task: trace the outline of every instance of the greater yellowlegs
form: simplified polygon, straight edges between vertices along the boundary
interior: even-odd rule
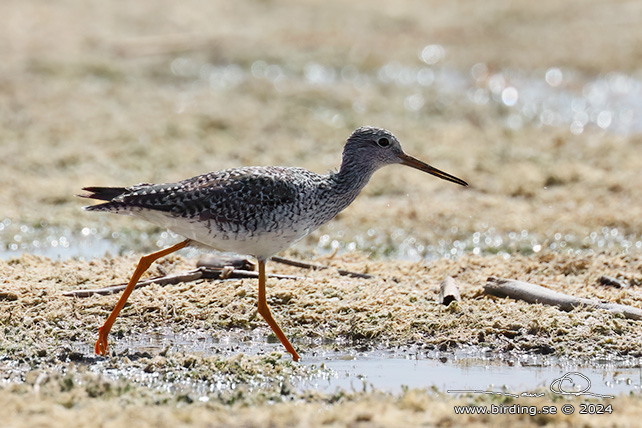
[[[201,175],[175,183],[159,184],[140,184],[130,187],[87,187],[82,189],[90,193],[80,196],[108,202],[86,207],[89,211],[102,211],[136,216],[168,229],[188,239],[170,247],[142,257],[119,301],[100,330],[94,351],[105,356],[108,352],[108,335],[115,320],[141,276],[155,260],[192,244],[257,257],[259,278],[258,310],[296,362],[299,356],[271,315],[266,299],[265,286],[266,281],[265,264],[268,258],[285,249],[334,217],[355,199],[377,169],[390,164],[400,164],[409,166],[466,187],[465,181],[437,169],[405,153],[396,137],[388,130],[372,127],[360,127],[352,133],[345,144],[340,171],[320,175],[301,168],[289,167],[247,167],[222,170]]]

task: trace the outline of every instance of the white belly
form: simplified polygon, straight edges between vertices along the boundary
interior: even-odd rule
[[[255,256],[259,259],[266,259],[287,248],[307,235],[312,229],[306,224],[293,224],[286,228],[269,231],[258,231],[251,233],[241,231],[237,233],[231,231],[225,232],[205,223],[178,217],[168,216],[160,212],[150,211],[145,211],[133,214],[136,216],[168,229],[177,234],[203,245],[217,250]]]

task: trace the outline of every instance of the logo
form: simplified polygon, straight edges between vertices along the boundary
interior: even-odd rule
[[[552,381],[549,387],[550,391],[556,394],[563,395],[584,396],[588,396],[600,398],[615,398],[613,395],[601,394],[590,392],[591,383],[588,377],[578,372],[567,372],[562,376]],[[542,397],[545,393],[539,393],[523,392],[518,394],[509,392],[486,390],[450,390],[449,388],[448,393],[464,393],[485,394],[503,396],[507,396],[515,398],[524,397]]]

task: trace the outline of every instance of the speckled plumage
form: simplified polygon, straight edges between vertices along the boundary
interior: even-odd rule
[[[177,183],[161,184],[141,184],[127,188],[101,187],[83,188],[89,193],[82,196],[107,202],[86,208],[92,210],[134,215],[171,230],[188,239],[170,247],[142,257],[118,303],[99,331],[99,337],[94,348],[97,354],[106,355],[108,351],[108,335],[115,320],[141,276],[155,260],[194,243],[221,250],[253,255],[258,258],[258,310],[296,362],[300,357],[272,316],[267,304],[265,262],[267,258],[286,248],[331,219],[354,200],[376,170],[385,165],[399,163],[412,167],[462,185],[467,185],[464,181],[436,169],[404,153],[397,139],[386,129],[363,127],[354,131],[348,139],[344,148],[340,171],[321,175],[300,168],[286,167],[249,167],[229,169],[197,176]]]
[[[204,174],[175,183],[161,184],[141,184],[127,188],[110,188],[92,187],[84,189],[92,193],[86,197],[109,201],[86,208],[92,211],[105,211],[136,216],[173,231],[195,242],[215,249],[253,255],[264,260],[289,246],[334,217],[354,200],[376,170],[387,164],[401,163],[405,155],[393,134],[381,128],[363,127],[354,131],[346,142],[341,169],[337,172],[321,175],[301,168],[287,167],[248,167],[228,169]],[[387,141],[388,145],[381,147],[380,141]]]

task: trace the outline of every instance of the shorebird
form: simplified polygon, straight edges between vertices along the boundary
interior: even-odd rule
[[[156,184],[140,184],[129,187],[85,187],[86,194],[79,196],[108,202],[86,207],[86,210],[133,215],[170,230],[187,239],[170,247],[142,257],[119,301],[99,331],[99,337],[95,345],[95,353],[102,355],[108,355],[108,335],[116,318],[142,275],[156,259],[191,245],[254,256],[258,262],[258,311],[296,362],[300,359],[298,354],[272,316],[266,300],[266,283],[265,264],[268,258],[287,248],[333,218],[356,198],[376,170],[389,164],[402,164],[466,187],[466,182],[431,166],[405,153],[396,137],[388,130],[372,127],[362,127],[355,130],[346,141],[339,171],[323,175],[294,167],[241,167],[212,172],[174,183]]]

